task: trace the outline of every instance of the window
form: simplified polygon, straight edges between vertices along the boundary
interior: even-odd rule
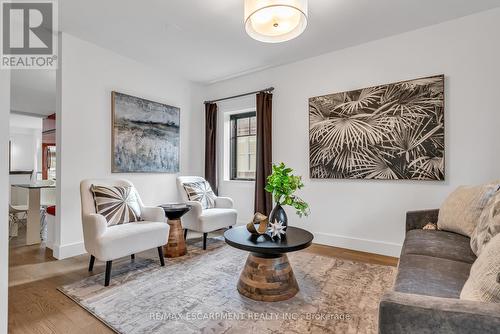
[[[230,180],[255,180],[256,158],[256,112],[249,112],[247,113],[235,114],[230,116],[230,152],[231,157],[230,162]]]

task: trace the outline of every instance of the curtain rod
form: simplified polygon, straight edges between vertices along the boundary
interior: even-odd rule
[[[221,98],[213,100],[206,101],[203,103],[212,103],[230,99],[251,95],[263,92],[272,92],[274,89],[274,87],[270,87],[268,88],[256,91],[246,93],[232,96],[228,97]]]

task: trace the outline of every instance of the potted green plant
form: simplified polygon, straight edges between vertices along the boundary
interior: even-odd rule
[[[288,224],[287,216],[285,211],[282,206],[287,205],[294,207],[298,216],[300,217],[308,215],[310,211],[307,203],[299,197],[293,194],[304,186],[301,176],[292,175],[293,170],[282,162],[279,164],[273,164],[272,169],[272,174],[268,176],[265,190],[273,195],[275,206],[271,212],[269,219],[270,224],[276,221],[281,222],[285,229]]]

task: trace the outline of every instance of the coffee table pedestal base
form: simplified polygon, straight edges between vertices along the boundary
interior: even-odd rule
[[[270,302],[287,300],[296,295],[299,290],[298,284],[296,280],[286,254],[274,256],[269,256],[261,254],[250,253],[248,257],[244,268],[240,276],[237,286],[239,293],[253,300]]]
[[[168,223],[170,227],[168,242],[164,247],[164,256],[168,258],[173,258],[185,255],[187,253],[187,249],[184,237],[183,230],[180,219],[168,219]]]

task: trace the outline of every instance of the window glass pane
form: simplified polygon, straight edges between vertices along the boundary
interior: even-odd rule
[[[250,172],[251,170],[254,174],[255,173],[256,165],[256,155],[254,154],[252,154],[248,157],[250,157],[249,164],[250,162]]]
[[[249,172],[247,167],[249,164],[249,156],[247,155],[242,154],[238,154],[237,163],[237,177],[240,178],[248,178],[247,176],[248,172]]]
[[[246,179],[255,179],[256,155],[255,153],[256,149],[256,140],[255,136],[247,136],[243,137],[237,137],[237,145],[236,177]]]
[[[256,117],[254,116],[250,118],[250,134],[255,135],[256,133]]]
[[[237,158],[238,165],[237,170],[243,172],[248,171],[249,159],[249,155],[242,154],[238,154],[238,160]]]
[[[247,117],[237,118],[242,116],[238,115],[231,116],[231,128],[230,132],[231,138],[231,179],[255,179],[256,157],[256,117],[254,113],[253,115]]]
[[[250,125],[250,123],[249,118],[240,118],[242,119],[237,119],[237,134],[238,136],[245,135],[249,135]]]
[[[256,136],[249,136],[248,139],[248,153],[255,154],[256,154]]]
[[[244,154],[245,155],[249,153],[248,150],[249,146],[248,144],[250,137],[244,136],[246,137],[237,137],[237,151],[238,155]]]
[[[249,180],[255,179],[255,172],[247,171],[243,172],[239,171],[237,174],[237,178],[240,179],[251,179]]]

